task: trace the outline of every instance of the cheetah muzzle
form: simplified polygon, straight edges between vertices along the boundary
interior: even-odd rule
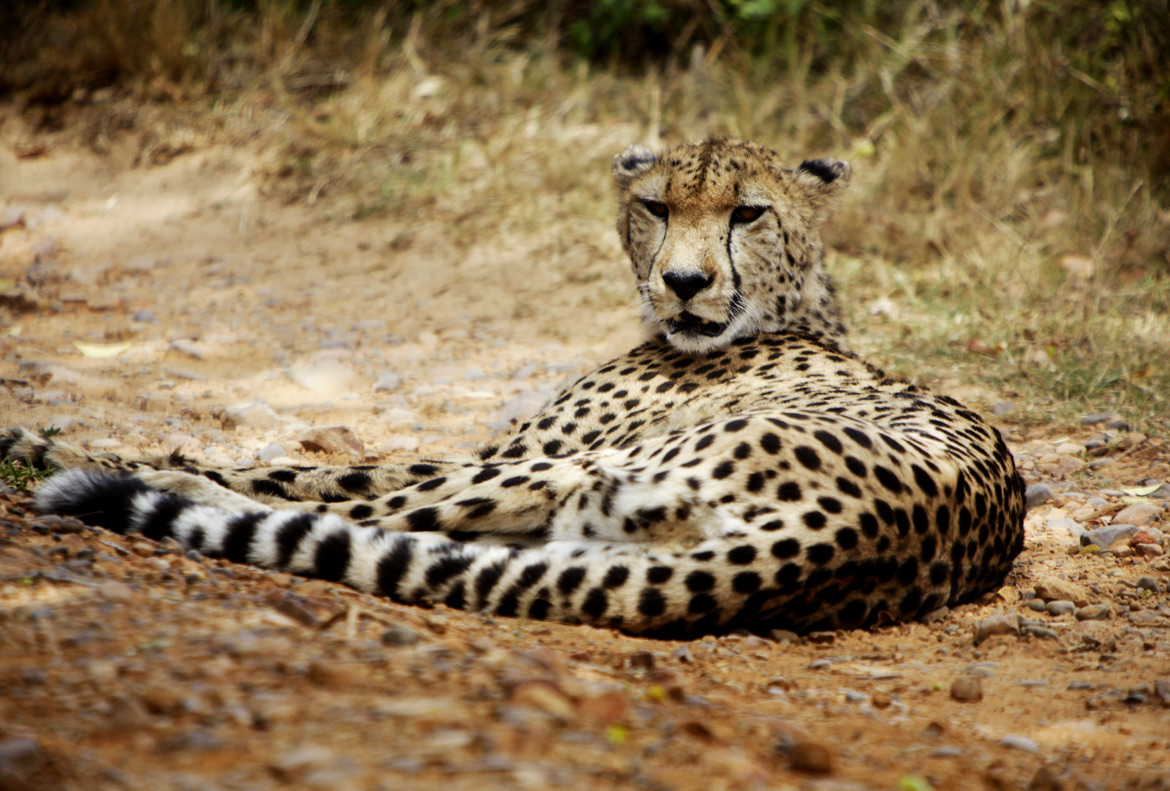
[[[820,229],[850,173],[846,163],[817,158],[790,169],[774,152],[750,143],[714,139],[655,153],[636,145],[614,158],[613,175],[620,195],[617,229],[633,270],[650,339],[565,388],[536,417],[481,447],[470,458],[376,466],[224,469],[193,465],[177,458],[135,461],[95,455],[18,428],[0,435],[0,453],[59,470],[36,494],[39,510],[76,516],[114,531],[175,540],[210,556],[340,582],[405,603],[440,603],[459,609],[612,627],[639,634],[675,637],[745,628],[806,630],[866,627],[882,619],[911,620],[940,607],[961,604],[1000,584],[1022,546],[1023,485],[999,434],[959,403],[887,377],[848,351],[841,316],[825,267]]]

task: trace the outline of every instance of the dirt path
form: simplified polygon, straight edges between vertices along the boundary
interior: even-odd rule
[[[1029,513],[1027,552],[1001,592],[934,621],[794,640],[736,636],[683,643],[637,640],[605,631],[403,607],[333,585],[184,556],[170,548],[33,516],[18,492],[0,503],[0,789],[794,788],[798,789],[1170,788],[1170,572],[1162,532],[1170,453],[1161,442],[1118,426],[1094,449],[1102,425],[1005,429],[1030,480],[1049,483],[1053,496]],[[208,145],[156,167],[133,167],[138,144],[126,138],[104,157],[68,146],[18,160],[12,143],[26,133],[9,109],[0,128],[0,424],[60,426],[65,438],[122,454],[178,448],[193,458],[222,463],[382,461],[450,453],[482,441],[515,417],[529,413],[560,384],[634,342],[638,335],[618,245],[603,222],[583,223],[567,238],[533,228],[498,233],[475,250],[449,224],[406,211],[393,220],[350,221],[330,207],[283,206],[257,192],[251,150]],[[1107,525],[1124,517],[1147,532],[1125,535],[1106,552],[1079,551],[1078,532]],[[347,427],[337,455],[310,453],[300,442],[311,427]],[[1075,601],[1048,614],[1035,596]],[[1047,580],[1072,586],[1047,593]]]

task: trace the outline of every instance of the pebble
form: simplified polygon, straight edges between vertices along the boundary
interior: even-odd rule
[[[1114,523],[1138,526],[1144,526],[1160,516],[1161,508],[1148,503],[1135,503],[1128,506],[1114,516]]]
[[[1155,557],[1159,557],[1164,554],[1165,550],[1160,545],[1156,544],[1139,543],[1134,545],[1133,549],[1142,556],[1151,558]]]
[[[283,421],[263,400],[226,406],[219,415],[223,428],[229,431],[241,426],[266,429],[282,427]]]
[[[1029,624],[1021,628],[1021,634],[1041,639],[1059,640],[1058,633],[1048,628],[1034,624]]]
[[[1000,742],[1001,745],[1031,753],[1035,753],[1039,751],[1039,745],[1032,739],[1018,735],[1010,734],[1003,737]]]
[[[1012,403],[1004,401],[1006,402],[997,402],[992,408],[992,414],[996,416],[1002,416],[1008,414],[1014,407]]]
[[[26,789],[26,782],[31,781],[38,772],[45,759],[39,743],[35,738],[19,736],[0,739],[0,789]],[[41,787],[39,783],[28,787]]]
[[[1010,634],[1020,634],[1020,619],[1018,615],[997,615],[974,624],[973,642],[976,647],[993,635]]]
[[[1082,425],[1098,425],[1106,423],[1119,417],[1116,412],[1107,412],[1105,413],[1099,413],[1083,416],[1079,419]]]
[[[788,756],[791,766],[794,770],[817,774],[830,774],[833,770],[833,752],[830,747],[823,743],[807,739],[797,741],[788,752]]]
[[[1122,540],[1127,540],[1137,534],[1139,528],[1131,524],[1115,523],[1085,531],[1080,537],[1081,546],[1093,545],[1103,550],[1108,549],[1114,544]]]
[[[1027,486],[1025,492],[1026,507],[1030,509],[1034,508],[1049,500],[1053,499],[1054,494],[1050,486],[1044,483],[1034,483]]]
[[[1035,583],[1036,596],[1047,602],[1059,600],[1069,600],[1081,607],[1089,603],[1088,593],[1082,586],[1060,577],[1051,576],[1041,579]]]
[[[107,601],[116,602],[126,602],[131,600],[134,596],[133,588],[123,582],[113,581],[100,584],[96,589],[98,596]]]
[[[1079,539],[1085,532],[1084,528],[1073,519],[1066,517],[1047,519],[1047,527],[1050,531],[1055,532],[1061,531],[1066,532],[1075,539]]]
[[[983,698],[983,693],[981,679],[976,676],[960,676],[953,681],[950,690],[950,697],[954,700],[962,702],[980,702]]]
[[[1024,606],[1036,612],[1045,612],[1047,605],[1042,599],[1036,598],[1024,602]]]
[[[1056,616],[1060,616],[1073,613],[1077,607],[1071,600],[1054,600],[1049,602],[1045,605],[1044,609],[1049,615]]]
[[[373,392],[384,392],[397,390],[401,385],[403,380],[399,374],[392,372],[385,372],[379,376],[373,387]]]
[[[364,459],[364,445],[353,430],[346,426],[334,426],[330,427],[310,429],[299,434],[297,440],[304,449],[312,452],[345,453],[351,454],[360,459]]]
[[[1148,590],[1154,593],[1159,593],[1159,583],[1154,577],[1144,576],[1137,581],[1136,585],[1137,589]]]
[[[1170,707],[1170,679],[1159,679],[1154,682],[1154,693],[1163,707]]]
[[[384,645],[393,646],[406,646],[418,643],[420,639],[418,632],[404,625],[396,625],[387,629],[381,636],[381,640]]]
[[[256,454],[257,459],[266,463],[270,463],[274,460],[284,456],[288,453],[281,444],[274,442],[260,449]]]
[[[1111,610],[1108,604],[1098,604],[1082,607],[1075,611],[1075,616],[1078,621],[1086,621],[1105,620],[1109,618],[1111,614]]]

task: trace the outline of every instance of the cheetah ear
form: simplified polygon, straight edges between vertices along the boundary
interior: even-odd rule
[[[614,156],[612,170],[613,176],[619,190],[624,190],[638,176],[646,172],[658,162],[657,156],[646,147],[639,145],[632,145],[621,153]]]
[[[851,167],[849,162],[823,158],[803,161],[794,171],[789,171],[795,183],[804,194],[807,201],[809,220],[813,225],[818,225],[826,219],[835,197],[849,181],[851,174]]]

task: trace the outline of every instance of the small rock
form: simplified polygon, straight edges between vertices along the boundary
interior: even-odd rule
[[[365,674],[361,672],[361,668],[352,664],[333,661],[318,660],[310,663],[308,669],[308,679],[321,687],[339,687],[357,685],[366,680]]]
[[[393,646],[406,646],[415,644],[419,642],[420,638],[419,634],[415,630],[403,625],[395,625],[387,629],[382,635],[381,640],[384,645]]]
[[[1170,679],[1159,679],[1154,682],[1154,693],[1163,707],[1170,707]]]
[[[1018,615],[997,615],[976,623],[973,630],[973,642],[975,646],[982,644],[985,640],[994,635],[1009,634],[1020,634],[1020,619]]]
[[[144,541],[137,541],[132,545],[131,549],[133,553],[141,557],[152,557],[155,555],[156,545],[152,543]]]
[[[1002,416],[1007,414],[1013,410],[1014,406],[1011,402],[1002,401],[1004,402],[997,402],[992,408],[992,414],[996,416]]]
[[[402,377],[396,373],[390,372],[386,372],[380,375],[373,387],[373,392],[384,392],[397,390],[402,385]]]
[[[1010,734],[1003,737],[999,744],[1009,747],[1022,750],[1031,753],[1039,752],[1039,745],[1032,739],[1022,736]]]
[[[281,418],[263,401],[257,401],[232,405],[224,408],[219,417],[223,428],[229,431],[241,426],[252,427],[266,429],[279,427],[283,425]]]
[[[983,698],[983,693],[981,679],[975,676],[960,676],[953,681],[950,690],[950,697],[956,701],[965,702],[980,702]]]
[[[772,640],[780,644],[793,643],[799,642],[800,638],[798,634],[789,630],[777,629],[773,629],[769,635]]]
[[[1147,503],[1135,503],[1128,506],[1114,516],[1114,523],[1138,526],[1145,526],[1160,516],[1162,510],[1154,505]]]
[[[1111,614],[1111,610],[1108,604],[1098,604],[1082,607],[1076,610],[1075,615],[1076,620],[1081,621],[1107,620]]]
[[[1080,536],[1081,546],[1093,545],[1103,550],[1111,548],[1116,542],[1129,539],[1139,531],[1139,527],[1129,524],[1116,522],[1112,524],[1088,530]]]
[[[791,767],[795,770],[815,774],[830,774],[833,770],[833,751],[829,746],[821,742],[806,739],[797,741],[788,752],[788,756]]]
[[[39,743],[35,738],[23,736],[14,736],[0,740],[0,789],[18,791],[28,788],[40,787],[39,782],[34,786],[30,782],[40,769],[44,759]]]
[[[520,682],[511,691],[510,700],[515,703],[530,706],[546,713],[563,722],[569,721],[574,717],[576,710],[571,700],[557,687],[551,683],[541,680],[533,680]]]
[[[871,705],[877,709],[884,709],[889,707],[892,703],[892,699],[890,695],[883,691],[876,691],[871,696]]]
[[[364,459],[364,446],[353,430],[345,426],[332,426],[334,427],[311,429],[301,433],[297,438],[303,448],[311,452],[345,453],[354,455],[359,459]]]
[[[279,443],[273,442],[256,452],[257,459],[263,462],[270,463],[275,459],[288,455],[286,449]]]
[[[1165,550],[1160,545],[1156,544],[1138,543],[1132,548],[1139,554],[1147,558],[1159,557],[1164,554]]]
[[[1025,495],[1026,507],[1030,509],[1034,508],[1049,500],[1053,499],[1054,494],[1050,486],[1044,483],[1033,483],[1026,487]]]
[[[328,357],[295,366],[288,371],[288,375],[295,383],[318,396],[326,398],[334,398],[352,390],[358,385],[359,377],[353,370],[335,358]]]
[[[1059,640],[1058,633],[1048,628],[1035,624],[1028,624],[1021,628],[1021,634],[1040,639]]]
[[[134,592],[132,588],[125,583],[116,581],[111,581],[100,584],[96,589],[97,595],[104,600],[114,602],[128,602],[134,598]]]
[[[1035,589],[1037,597],[1047,602],[1059,600],[1069,600],[1080,606],[1088,604],[1089,599],[1087,591],[1081,586],[1061,577],[1050,576],[1036,582]]]
[[[655,659],[653,653],[646,651],[638,651],[631,654],[628,658],[628,664],[631,669],[651,671],[655,669]]]
[[[688,646],[684,645],[681,645],[672,652],[671,657],[677,661],[682,663],[689,664],[694,661],[693,656]]]
[[[1130,431],[1132,428],[1131,424],[1123,418],[1117,417],[1106,423],[1106,428],[1111,430],[1122,431]]]
[[[1105,423],[1118,417],[1117,412],[1108,412],[1106,413],[1100,413],[1083,416],[1079,419],[1082,425],[1097,425]]]
[[[1059,517],[1047,520],[1047,527],[1050,531],[1057,532],[1066,532],[1077,540],[1086,531],[1075,520],[1067,517]]]
[[[1154,593],[1159,593],[1159,583],[1154,577],[1144,576],[1137,581],[1136,586],[1138,589],[1150,591]]]
[[[1056,616],[1060,616],[1073,613],[1076,608],[1074,602],[1067,600],[1056,600],[1046,603],[1045,610],[1049,615]]]

